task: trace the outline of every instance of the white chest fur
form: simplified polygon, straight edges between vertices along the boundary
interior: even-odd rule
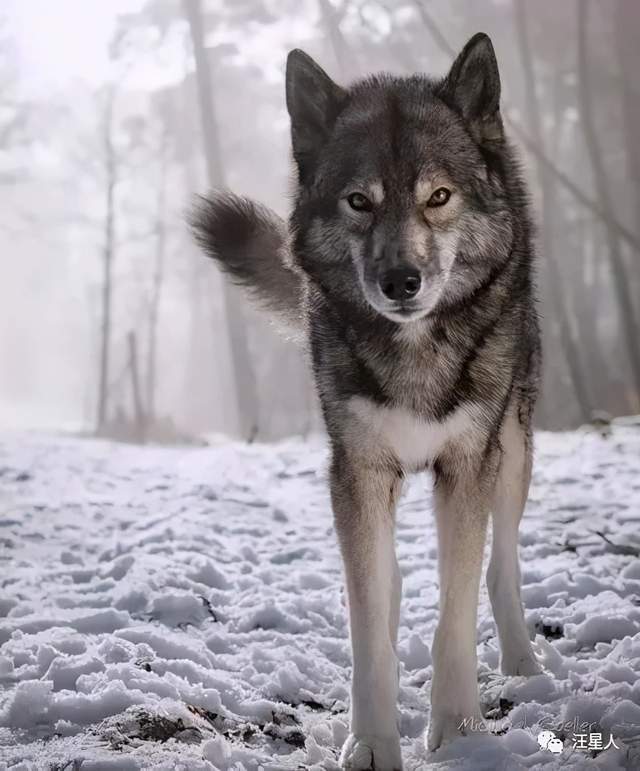
[[[363,451],[368,444],[371,451],[375,448],[390,451],[406,471],[418,470],[438,457],[445,445],[453,440],[469,441],[474,433],[473,405],[466,405],[454,411],[442,421],[423,421],[411,411],[400,407],[382,407],[363,397],[353,397],[349,403],[350,412],[357,422],[358,440],[364,442]]]

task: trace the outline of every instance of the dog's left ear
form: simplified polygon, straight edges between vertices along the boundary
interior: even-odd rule
[[[499,107],[501,86],[497,62],[494,49],[489,37],[483,33],[477,33],[468,42],[455,61],[442,86],[442,97],[461,113],[476,141],[481,144],[501,140],[503,136],[503,127]]]

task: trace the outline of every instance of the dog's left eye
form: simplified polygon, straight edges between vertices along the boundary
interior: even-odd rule
[[[352,193],[347,198],[348,203],[353,210],[358,211],[371,212],[373,208],[373,204],[367,197],[360,193]]]
[[[444,187],[438,187],[432,194],[430,198],[427,203],[427,207],[439,207],[445,205],[450,199],[451,195],[451,191]]]

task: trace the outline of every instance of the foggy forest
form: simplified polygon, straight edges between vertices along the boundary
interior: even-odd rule
[[[639,69],[640,4],[631,0],[400,2],[364,0],[151,1],[74,5],[75,17],[46,2],[5,3],[0,11],[0,188],[2,219],[0,227],[0,362],[0,422],[11,428],[55,428],[156,441],[171,441],[209,434],[268,439],[319,430],[318,410],[304,351],[284,336],[200,254],[187,229],[186,214],[195,194],[227,187],[265,203],[284,217],[289,213],[291,168],[283,76],[286,52],[302,46],[341,84],[375,71],[444,73],[460,45],[479,28],[491,34],[503,74],[503,113],[510,138],[518,146],[533,193],[538,230],[538,282],[545,351],[544,381],[536,421],[541,428],[571,428],[603,415],[624,415],[640,411],[640,146],[640,96],[634,75]]]
[[[640,0],[3,0],[0,4],[0,768],[24,771],[353,771],[640,770]],[[259,308],[199,248],[190,227],[208,252],[299,321],[308,289],[310,330],[328,432],[324,426],[306,347]],[[531,426],[539,347],[529,279],[529,222],[501,126],[518,153],[535,218],[538,304],[544,351],[541,392]],[[215,219],[231,199],[224,189],[260,202],[293,223],[288,229],[260,209]],[[379,72],[448,76],[442,82],[374,80],[346,97],[338,87]],[[307,287],[285,260],[290,235],[293,255],[309,276]]]

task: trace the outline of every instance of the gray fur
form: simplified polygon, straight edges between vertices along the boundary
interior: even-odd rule
[[[199,196],[189,214],[189,221],[194,237],[205,253],[216,260],[222,269],[238,284],[246,288],[263,308],[276,314],[290,326],[299,327],[303,322],[304,277],[291,265],[286,223],[268,208],[248,199],[227,193],[220,193],[210,197]]]
[[[217,214],[205,228],[195,220],[205,246],[236,277],[279,311],[288,302],[295,318],[301,307],[321,403],[332,447],[331,488],[336,527],[344,559],[354,660],[351,733],[342,751],[343,768],[391,771],[402,767],[395,713],[397,682],[395,651],[400,595],[400,577],[393,546],[395,506],[405,474],[424,468],[433,470],[439,543],[441,616],[433,647],[434,669],[428,748],[433,749],[462,732],[469,721],[480,720],[475,669],[475,619],[485,533],[490,513],[498,530],[488,580],[502,648],[502,668],[507,675],[538,672],[520,607],[517,532],[530,480],[532,417],[539,379],[540,343],[534,292],[532,230],[525,188],[514,153],[504,133],[499,110],[500,84],[496,59],[488,36],[480,34],[470,40],[445,78],[374,76],[342,90],[304,52],[292,51],[287,64],[287,99],[299,185],[290,222],[291,260],[299,274],[283,268],[284,231],[261,212],[250,214],[229,248]],[[419,290],[407,283],[405,295],[388,291],[388,275],[420,275]],[[214,212],[235,199],[217,197],[208,204]],[[434,205],[431,196],[443,186],[447,203]]]

